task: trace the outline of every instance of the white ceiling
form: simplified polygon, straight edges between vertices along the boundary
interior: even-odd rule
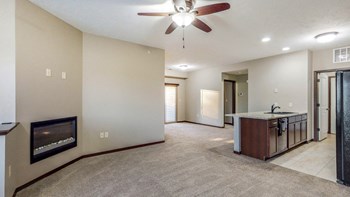
[[[291,47],[291,51],[295,51],[307,49],[316,50],[350,44],[350,0],[229,0],[225,1],[203,0],[197,0],[196,7],[221,2],[228,2],[232,5],[230,10],[210,15],[198,17],[214,30],[209,33],[205,33],[194,27],[190,26],[185,29],[186,49],[182,49],[182,31],[180,27],[169,35],[163,34],[171,22],[171,17],[146,17],[138,16],[137,12],[173,11],[172,0],[30,0],[34,3],[82,31],[141,44],[166,49],[166,67],[186,64],[196,69],[233,64],[244,61],[283,53],[281,49],[286,46]],[[328,44],[318,44],[313,37],[318,34],[329,31],[336,31],[340,32],[336,41]],[[268,43],[261,43],[261,39],[266,36],[270,36],[273,40]]]

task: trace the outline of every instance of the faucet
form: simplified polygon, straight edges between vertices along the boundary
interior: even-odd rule
[[[276,108],[280,109],[280,107],[279,106],[275,106],[275,105],[274,103],[271,107],[271,113],[274,113],[275,109],[278,109]]]

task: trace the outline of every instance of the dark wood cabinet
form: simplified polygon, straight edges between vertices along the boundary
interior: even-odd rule
[[[303,120],[301,123],[301,139],[302,141],[306,141],[307,139],[307,120]]]
[[[288,126],[288,148],[290,148],[294,146],[295,144],[295,126],[294,121],[293,123],[289,123]]]
[[[288,125],[288,148],[292,148],[306,141],[307,139],[307,116],[305,115],[297,115],[299,116],[289,117],[288,120],[289,124]]]
[[[297,115],[299,116],[288,117],[285,122],[288,121],[288,125],[287,130],[282,130],[285,132],[279,132],[279,119],[265,120],[261,119],[243,118],[240,119],[241,131],[241,153],[248,156],[263,160],[265,160],[282,153],[306,141],[307,139],[307,124],[306,115]]]
[[[267,156],[271,157],[276,154],[277,154],[278,146],[278,127],[271,127],[273,128],[269,128],[269,155]]]

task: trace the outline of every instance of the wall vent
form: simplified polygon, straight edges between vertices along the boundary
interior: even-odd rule
[[[350,62],[350,46],[347,47],[339,48],[333,50],[333,63],[339,63]]]

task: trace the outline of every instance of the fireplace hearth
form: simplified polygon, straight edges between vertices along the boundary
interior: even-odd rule
[[[77,146],[77,117],[70,117],[66,118],[51,120],[36,122],[31,123],[31,134],[30,138],[31,138],[30,144],[31,160],[31,164],[47,158]]]

